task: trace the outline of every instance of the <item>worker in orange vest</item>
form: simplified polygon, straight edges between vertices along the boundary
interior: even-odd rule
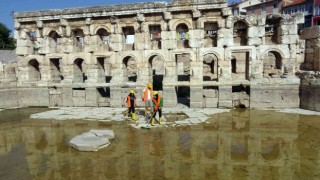
[[[151,123],[152,126],[154,126],[155,118],[157,112],[159,112],[159,123],[161,126],[162,122],[162,111],[163,103],[163,99],[158,93],[158,91],[154,91],[153,93],[153,97],[152,102],[153,100],[153,105],[154,111]]]
[[[152,108],[152,83],[148,83],[148,85],[143,91],[143,96],[142,101],[146,102],[145,103],[145,116],[147,116],[147,111],[150,110],[152,114],[152,111],[153,113],[151,106]]]
[[[128,96],[127,97],[126,101],[128,109],[128,113],[127,115],[129,118],[130,114],[131,113],[132,113],[131,115],[131,119],[134,120],[136,120],[135,108],[136,106],[136,97],[134,93],[135,93],[134,90],[130,90],[130,92]]]

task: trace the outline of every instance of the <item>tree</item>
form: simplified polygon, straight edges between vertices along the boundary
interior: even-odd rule
[[[15,45],[14,40],[12,37],[10,37],[11,30],[8,28],[2,23],[0,23],[0,49],[10,50],[15,49]]]

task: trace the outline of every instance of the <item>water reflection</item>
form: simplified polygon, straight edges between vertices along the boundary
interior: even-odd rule
[[[124,122],[66,121],[61,121],[28,119],[29,115],[46,109],[28,109],[0,111],[0,179],[320,179],[320,120],[319,116],[311,116],[288,114],[271,111],[247,110],[234,110],[229,113],[223,113],[212,116],[207,123],[194,126],[182,126],[174,128],[161,128],[148,130],[131,128]],[[117,138],[111,141],[111,145],[97,152],[80,152],[65,145],[72,137],[92,129],[105,129],[103,128],[113,129]]]

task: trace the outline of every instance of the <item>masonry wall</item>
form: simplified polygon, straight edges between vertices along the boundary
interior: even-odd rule
[[[250,107],[299,107],[299,98],[298,94],[300,81],[296,74],[303,61],[304,44],[299,39],[296,25],[303,22],[303,15],[297,14],[290,16],[275,15],[259,16],[232,16],[230,11],[225,2],[218,2],[199,1],[201,8],[197,8],[199,4],[185,4],[181,1],[175,1],[171,3],[147,3],[89,8],[78,8],[72,9],[19,13],[15,13],[15,37],[17,41],[17,51],[16,78],[14,82],[22,97],[18,105],[29,106],[48,106],[52,107],[69,106],[102,106],[119,107],[124,106],[123,100],[132,88],[137,92],[138,106],[143,106],[141,99],[141,92],[146,86],[148,82],[152,82],[155,90],[159,91],[164,97],[164,104],[168,107],[173,107],[180,103],[192,107]],[[4,77],[2,82],[8,78]]]
[[[320,27],[318,26],[316,27],[308,28],[303,30],[301,34],[301,38],[305,40],[305,57],[304,61],[301,66],[301,70],[298,73],[301,79],[300,92],[301,103],[300,104],[301,108],[317,111],[320,111],[320,73],[320,40],[319,42],[320,36]]]

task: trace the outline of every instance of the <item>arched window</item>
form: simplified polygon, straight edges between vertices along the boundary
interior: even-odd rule
[[[31,82],[35,82],[40,80],[41,78],[40,70],[39,66],[39,62],[37,60],[33,59],[28,62],[29,74],[29,81]]]
[[[176,28],[178,45],[178,48],[187,48],[189,47],[188,42],[189,36],[188,32],[189,30],[187,25],[185,24],[179,24]]]
[[[283,74],[282,71],[282,61],[281,56],[278,52],[274,51],[269,51],[271,52],[268,52],[267,56],[264,60],[263,58],[263,67],[264,67],[263,71],[264,77],[277,77]]]
[[[100,28],[97,32],[98,37],[99,35],[100,43],[102,44],[109,45],[109,34],[107,30],[103,28]]]
[[[84,72],[85,67],[84,69],[85,64],[83,59],[79,58],[78,57],[75,61],[74,59],[74,77],[73,82],[76,83],[82,83],[86,80],[86,76]]]
[[[158,91],[161,90],[162,90],[162,86],[165,69],[164,65],[164,61],[163,60],[160,56],[156,55],[151,57],[150,56],[149,63],[149,74],[152,78],[153,85],[153,89]]]
[[[54,53],[56,52],[57,44],[58,46],[61,42],[61,35],[60,37],[56,31],[51,31],[48,36],[49,36],[49,42],[50,52]]]
[[[217,67],[218,69],[217,61],[218,63],[218,58],[213,54],[208,54],[204,56],[203,63],[203,80],[206,81],[217,80],[218,78],[218,72]]]
[[[137,65],[136,60],[132,57],[129,56],[123,59],[123,66],[124,74],[128,79],[128,81],[136,82],[137,78]]]
[[[241,21],[238,21],[234,23],[233,32],[233,37],[234,41],[233,41],[235,46],[243,46],[247,45],[247,25],[245,23]]]

